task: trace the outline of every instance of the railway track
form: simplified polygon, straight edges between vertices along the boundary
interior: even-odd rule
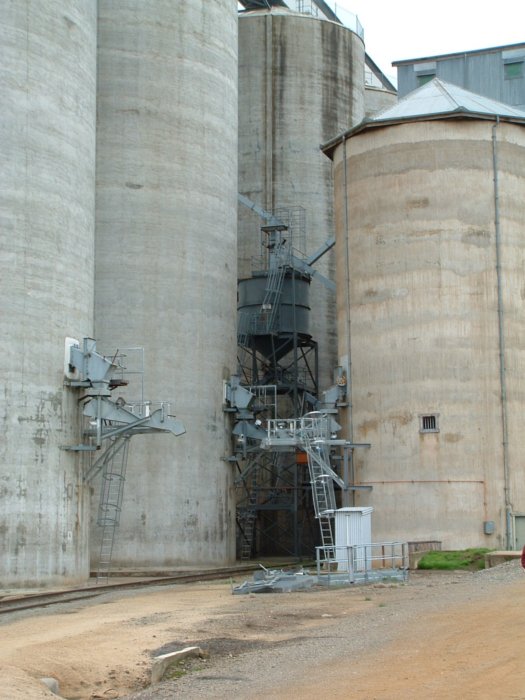
[[[222,569],[190,572],[183,572],[169,576],[162,576],[143,578],[122,582],[100,584],[100,583],[67,590],[53,591],[0,598],[0,615],[19,611],[42,608],[47,606],[65,604],[71,602],[95,598],[105,593],[121,590],[128,590],[181,583],[193,583],[203,581],[219,580],[248,575],[259,568],[259,564],[252,564],[244,567],[220,568]],[[277,564],[266,564],[270,568],[281,568],[293,565],[297,566],[297,562],[281,562]]]

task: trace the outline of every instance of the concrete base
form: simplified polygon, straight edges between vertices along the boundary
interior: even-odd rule
[[[54,678],[50,677],[42,677],[44,678],[40,678],[40,681],[52,692],[58,696],[59,694],[59,685],[58,681]]]
[[[409,551],[409,570],[417,570],[418,568],[419,562],[428,552],[433,550],[424,550],[420,551]]]
[[[520,559],[521,555],[521,551],[494,551],[486,554],[485,557],[485,568],[491,568],[498,565],[514,559]]]
[[[189,657],[197,657],[204,658],[208,655],[199,646],[192,646],[173,652],[158,656],[154,658],[151,673],[151,684],[159,683],[163,678],[166,673],[171,666],[178,663],[183,659]]]

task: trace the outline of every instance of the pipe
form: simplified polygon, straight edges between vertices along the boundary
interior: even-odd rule
[[[265,52],[266,58],[265,73],[265,157],[265,200],[264,205],[267,211],[273,212],[275,207],[274,196],[273,168],[274,156],[274,106],[273,83],[273,18],[270,12],[265,19]]]
[[[352,373],[351,350],[351,319],[350,274],[349,235],[348,187],[347,160],[347,141],[343,136],[343,157],[344,179],[344,201],[345,223],[345,282],[346,304],[347,367],[347,383],[346,390],[347,394],[348,412],[348,432],[347,439],[353,443],[353,416],[352,393]]]
[[[301,412],[298,403],[298,384],[299,380],[298,361],[298,340],[297,325],[296,302],[296,276],[295,271],[293,268],[291,272],[292,276],[292,298],[293,320],[293,368],[294,366],[293,375],[293,396],[294,416],[298,416]]]
[[[371,481],[362,481],[355,485],[391,484],[438,484],[442,483],[457,484],[462,483],[485,484],[485,480],[448,479],[430,480],[420,480],[410,479],[406,480],[393,480]]]
[[[512,507],[510,496],[510,480],[508,440],[507,388],[506,383],[504,316],[504,309],[502,289],[501,248],[500,212],[499,199],[498,157],[497,140],[497,129],[500,117],[496,116],[496,121],[492,128],[492,148],[494,195],[494,213],[495,235],[498,318],[499,360],[500,393],[501,407],[502,439],[504,482],[504,498],[506,517],[506,546],[509,551],[512,547],[511,529]]]

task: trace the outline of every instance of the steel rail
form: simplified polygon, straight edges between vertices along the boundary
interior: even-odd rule
[[[17,596],[6,596],[2,598],[0,592],[0,614],[14,613],[19,611],[42,608],[52,605],[59,605],[81,600],[91,599],[105,593],[122,590],[128,590],[181,583],[193,583],[203,581],[227,579],[239,575],[246,575],[260,568],[258,563],[241,567],[223,568],[215,570],[184,572],[168,576],[161,576],[140,578],[136,576],[136,580],[116,583],[97,584],[87,587],[66,590],[24,594]],[[297,565],[297,561],[282,561],[274,566],[268,563],[268,568],[280,568],[293,565]]]

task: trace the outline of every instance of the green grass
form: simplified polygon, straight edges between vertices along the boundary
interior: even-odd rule
[[[485,554],[492,550],[484,548],[472,548],[470,549],[455,551],[432,551],[425,554],[419,562],[418,569],[435,570],[480,570],[485,568]]]
[[[187,674],[187,670],[183,668],[179,667],[175,667],[175,665],[169,667],[163,675],[162,680],[175,680],[184,676]]]
[[[202,666],[200,663],[200,659],[190,658],[184,658],[180,660],[172,662],[167,668],[162,676],[162,680],[175,680],[183,677],[189,673],[202,670]]]

